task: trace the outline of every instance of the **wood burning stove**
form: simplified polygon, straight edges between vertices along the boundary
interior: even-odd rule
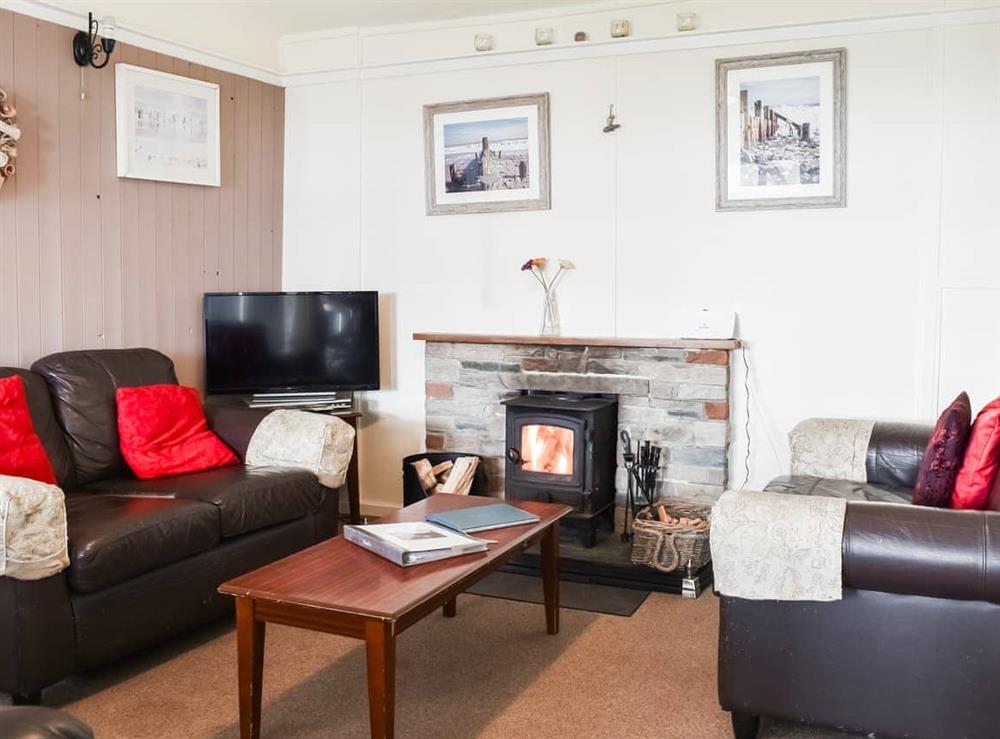
[[[505,490],[507,499],[555,502],[573,506],[574,512],[567,518],[577,521],[582,542],[588,547],[594,546],[600,517],[604,515],[613,527],[614,482],[617,430],[617,398],[603,396],[531,392],[503,401],[506,408],[506,459]]]

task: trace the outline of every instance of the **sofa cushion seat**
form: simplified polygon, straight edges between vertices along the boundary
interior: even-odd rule
[[[85,490],[123,494],[137,494],[160,495],[190,501],[212,504],[218,512],[221,535],[227,537],[236,536],[305,516],[318,510],[323,501],[324,489],[311,472],[270,467],[230,466],[194,473],[148,480],[126,479],[104,480],[87,486]]]
[[[852,501],[862,501],[909,504],[912,493],[912,488],[858,482],[805,475],[790,475],[775,478],[764,488],[766,491],[840,498]]]
[[[79,592],[86,593],[103,589],[158,568],[212,549],[217,546],[221,539],[217,514],[213,506],[205,503],[161,497],[135,497],[77,493],[66,496],[70,565],[67,575],[71,588]]]

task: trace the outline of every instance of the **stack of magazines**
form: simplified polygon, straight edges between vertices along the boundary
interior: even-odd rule
[[[407,522],[401,523],[344,526],[344,538],[402,566],[408,566],[487,550],[487,542],[426,522]]]

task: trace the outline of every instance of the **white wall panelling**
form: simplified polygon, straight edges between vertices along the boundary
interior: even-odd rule
[[[1000,115],[1000,22],[980,3],[969,14],[950,3],[942,12],[862,23],[853,19],[795,27],[750,32],[728,31],[681,48],[649,46],[643,53],[587,54],[544,62],[539,54],[445,61],[359,69],[356,79],[288,90],[285,287],[356,285],[391,295],[392,384],[370,397],[371,413],[362,437],[364,497],[373,504],[399,501],[399,459],[423,444],[423,346],[409,339],[413,330],[532,332],[537,319],[539,296],[517,268],[520,259],[540,254],[570,256],[579,266],[559,292],[566,333],[671,336],[679,309],[702,306],[737,310],[752,365],[752,485],[758,485],[787,468],[785,433],[804,416],[827,415],[929,420],[963,386],[982,404],[1000,392],[989,347],[1000,345],[993,319],[1000,306],[1000,264],[993,204],[1000,196],[997,153],[989,123]],[[714,211],[714,58],[835,46],[848,48],[848,208],[719,214]],[[534,213],[430,217],[424,216],[420,109],[425,103],[547,90],[552,98],[553,209]],[[315,105],[356,121],[362,145],[350,136],[325,136],[314,146],[296,148],[294,131],[328,130],[305,113]],[[296,178],[325,171],[361,178],[360,202],[345,188],[293,198]],[[734,367],[732,474],[736,484],[742,480],[743,372]],[[611,137],[600,131],[610,102],[615,102],[622,128]],[[358,282],[346,279],[360,263]]]

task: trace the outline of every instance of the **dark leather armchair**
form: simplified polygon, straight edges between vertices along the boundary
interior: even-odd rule
[[[70,567],[57,575],[33,582],[0,577],[0,691],[11,693],[16,703],[37,703],[43,687],[75,673],[100,666],[231,611],[233,601],[215,592],[221,582],[337,534],[339,491],[323,487],[312,473],[288,469],[235,466],[153,480],[135,480],[120,455],[114,396],[117,387],[177,382],[170,359],[150,349],[63,352],[37,361],[31,371],[0,367],[0,377],[17,374],[24,378],[32,419],[66,496]],[[250,436],[267,411],[231,408],[208,409],[210,426],[244,459]]]
[[[843,543],[843,600],[830,603],[753,601],[721,596],[718,687],[721,706],[732,713],[734,734],[740,739],[756,736],[759,716],[886,737],[987,739],[1000,734],[1000,708],[990,688],[1000,675],[1000,642],[995,635],[1000,622],[1000,513],[994,512],[1000,500],[1000,491],[994,488],[991,512],[941,510],[894,503],[848,502]],[[893,465],[895,481],[914,479],[921,455],[888,448],[888,440],[873,433],[873,442],[896,459],[910,462]],[[922,447],[929,430],[908,429],[909,447]],[[884,484],[877,474],[866,485]],[[776,485],[779,490],[789,486],[787,478]]]

